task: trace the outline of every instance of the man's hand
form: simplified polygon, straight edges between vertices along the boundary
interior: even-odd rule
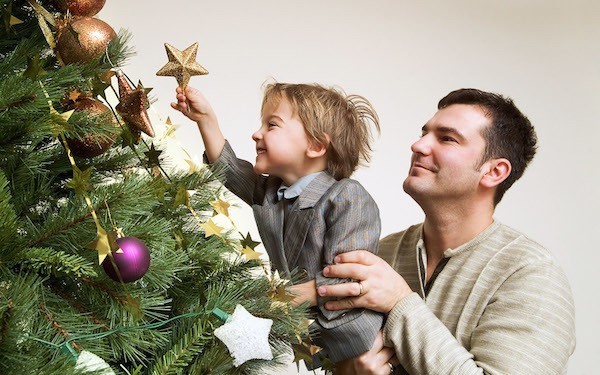
[[[325,303],[325,307],[329,310],[340,310],[361,307],[388,314],[399,301],[409,295],[412,291],[404,279],[390,266],[381,258],[367,251],[359,250],[337,255],[334,260],[336,264],[325,267],[322,274],[327,277],[346,278],[351,278],[359,281],[348,283],[318,287],[317,292],[320,296],[349,297]]]
[[[381,331],[379,331],[375,339],[372,349],[356,357],[337,363],[333,374],[340,375],[387,375],[392,373],[392,365],[397,365],[398,363],[393,349],[388,347],[383,347],[383,336]]]

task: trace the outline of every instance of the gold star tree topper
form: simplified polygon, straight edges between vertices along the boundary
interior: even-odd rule
[[[197,42],[182,51],[181,51],[165,42],[165,46],[169,62],[160,69],[156,74],[159,76],[172,76],[176,78],[179,85],[184,91],[191,77],[195,75],[204,75],[209,74],[207,70],[195,61],[198,47],[198,43]]]

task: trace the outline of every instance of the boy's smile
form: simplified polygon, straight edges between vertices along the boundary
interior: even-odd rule
[[[251,136],[256,143],[256,151],[257,155],[254,170],[257,173],[273,175],[279,177],[289,186],[301,177],[309,173],[307,169],[309,142],[303,125],[297,116],[293,113],[291,105],[285,96],[265,104],[263,110],[261,127]]]

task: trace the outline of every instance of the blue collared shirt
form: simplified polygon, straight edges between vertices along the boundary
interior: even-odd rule
[[[277,192],[278,200],[285,198],[290,199],[298,197],[305,189],[321,172],[317,172],[304,176],[299,179],[289,187],[282,183]]]

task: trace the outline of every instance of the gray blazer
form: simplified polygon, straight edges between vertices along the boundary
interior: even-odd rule
[[[336,180],[326,172],[321,172],[289,207],[284,229],[284,202],[277,199],[277,190],[283,181],[276,177],[256,174],[249,162],[237,158],[227,141],[219,158],[215,163],[227,166],[225,186],[233,193],[252,206],[260,235],[273,267],[284,277],[289,278],[294,270],[304,271],[307,277],[300,282],[316,279],[317,285],[347,282],[347,279],[332,279],[322,276],[324,265],[331,264],[338,253],[360,249],[377,252],[381,228],[378,207],[366,190],[356,181],[349,179]],[[323,306],[326,300],[318,298],[317,318],[313,325],[318,331],[318,335],[312,339],[334,363],[363,353],[371,349],[376,335],[383,323],[383,316],[370,310],[356,309],[341,311],[328,311]]]

